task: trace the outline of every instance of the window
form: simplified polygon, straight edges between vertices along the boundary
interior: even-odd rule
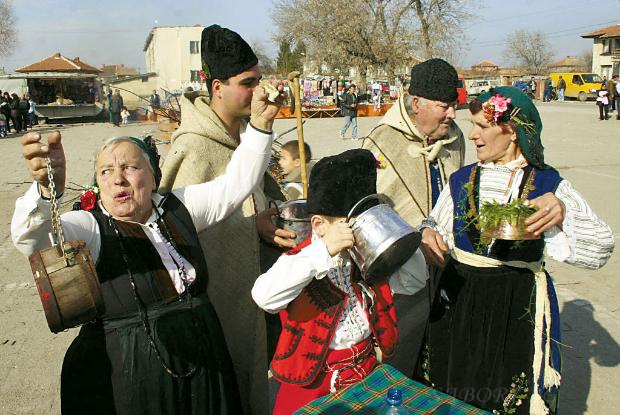
[[[588,83],[602,83],[603,81],[601,77],[597,74],[583,74],[582,76],[584,81]],[[602,66],[603,69],[606,66]],[[611,66],[608,67],[611,68]]]
[[[583,81],[582,81],[580,76],[578,75],[574,75],[572,79],[572,83],[574,84],[581,85],[583,84]]]
[[[190,82],[200,82],[201,79],[200,78],[199,71],[197,70],[190,70]]]
[[[602,52],[603,54],[608,53],[610,53],[611,43],[612,39],[606,40],[604,39],[602,42],[602,47],[603,45]]]
[[[190,41],[190,54],[196,54],[200,53],[199,47],[200,49],[199,42],[200,41]]]
[[[601,74],[602,76],[606,76],[608,79],[611,78],[612,72],[612,66],[610,65],[601,65]],[[603,82],[602,78],[599,77],[598,74],[593,74],[596,78],[592,80],[592,82],[597,83],[601,83]]]

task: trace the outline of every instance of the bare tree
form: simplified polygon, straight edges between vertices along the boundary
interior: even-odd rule
[[[270,75],[275,73],[274,62],[272,58],[267,54],[263,45],[259,40],[253,41],[251,46],[255,54],[258,59],[258,65],[260,70],[263,75]]]
[[[17,39],[16,34],[15,18],[13,13],[13,9],[11,0],[0,0],[0,56],[9,55],[13,50]]]
[[[514,31],[507,36],[506,42],[507,46],[503,53],[504,58],[519,66],[523,66],[533,73],[538,74],[543,72],[547,67],[551,61],[553,54],[551,47],[544,33],[538,31],[532,32],[523,29]]]
[[[427,58],[434,56],[446,56],[448,51],[463,38],[458,34],[469,14],[465,6],[470,0],[274,0],[273,20],[277,29],[276,40],[291,39],[304,42],[307,47],[307,58],[320,65],[325,64],[331,68],[356,67],[363,78],[367,70],[383,70],[389,78],[419,60],[420,54]]]
[[[457,58],[459,52],[455,53],[456,47],[461,46],[465,38],[462,31],[464,23],[472,17],[473,13],[470,8],[475,2],[463,0],[416,0],[412,2],[415,9],[415,13],[417,18],[417,25],[422,46],[422,52],[425,59],[429,59],[436,56],[442,56],[451,59]]]
[[[590,48],[582,51],[578,56],[579,59],[585,62],[585,67],[581,69],[587,72],[588,72],[592,71],[593,53],[592,49]]]

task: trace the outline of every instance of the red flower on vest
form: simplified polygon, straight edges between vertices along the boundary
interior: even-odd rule
[[[82,210],[88,211],[93,210],[95,206],[97,201],[97,197],[96,193],[92,190],[89,190],[85,192],[80,196],[80,202]]]

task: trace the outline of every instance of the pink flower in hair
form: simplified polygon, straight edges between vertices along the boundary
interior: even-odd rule
[[[494,104],[496,113],[498,112],[502,114],[508,109],[508,106],[511,102],[511,98],[506,98],[500,95],[501,94],[496,94],[495,96],[491,98]]]
[[[508,110],[508,106],[511,102],[511,98],[506,98],[499,94],[492,97],[483,104],[484,115],[488,122],[492,123],[496,123],[500,117],[502,117],[507,110]]]

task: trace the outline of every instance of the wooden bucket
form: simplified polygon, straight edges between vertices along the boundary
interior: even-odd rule
[[[71,240],[64,243],[64,247],[69,259],[69,266],[63,256],[59,246],[54,246],[31,254],[29,260],[50,331],[56,333],[91,321],[103,314],[105,310],[99,280],[89,250],[84,241]]]

